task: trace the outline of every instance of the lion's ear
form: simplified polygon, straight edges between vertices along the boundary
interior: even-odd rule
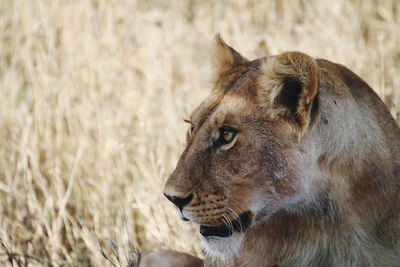
[[[262,67],[263,74],[261,78],[261,86],[266,98],[262,103],[268,105],[268,112],[271,112],[273,116],[279,116],[290,121],[296,126],[303,130],[306,129],[319,109],[317,96],[319,84],[318,77],[318,67],[316,61],[309,56],[299,52],[287,52],[277,56],[266,59]]]
[[[215,38],[216,42],[214,61],[214,65],[216,69],[217,73],[216,72],[217,77],[220,77],[220,75],[229,70],[235,67],[244,63],[248,62],[248,60],[241,55],[231,47],[226,44],[222,38],[220,34],[216,34]]]

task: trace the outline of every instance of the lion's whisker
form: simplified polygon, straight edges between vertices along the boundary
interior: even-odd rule
[[[230,219],[229,221],[229,217],[225,214],[227,213],[224,213],[222,214],[224,222],[226,222],[225,224],[228,228],[229,230],[233,232],[234,230],[233,225],[231,221]]]

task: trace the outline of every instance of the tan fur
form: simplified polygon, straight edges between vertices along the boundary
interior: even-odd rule
[[[248,61],[248,60],[235,51],[234,49],[227,45],[219,34],[217,34],[215,38],[216,43],[215,48],[214,56],[215,60],[213,61],[213,65],[215,69],[215,76],[217,80],[224,72],[225,72],[231,69],[231,68],[244,63]]]
[[[166,184],[164,192],[167,196],[181,198],[192,197],[179,213],[188,220],[201,225],[216,226],[229,223],[245,212],[251,211],[251,223],[240,232],[235,232],[230,238],[201,238],[204,246],[207,266],[400,266],[400,130],[384,104],[368,85],[355,74],[343,66],[325,60],[315,59],[298,52],[289,52],[259,59],[249,62],[217,36],[218,66],[215,88],[210,95],[192,114],[193,130],[187,137],[187,146]],[[220,128],[228,126],[237,130],[237,135],[231,143],[219,146]]]

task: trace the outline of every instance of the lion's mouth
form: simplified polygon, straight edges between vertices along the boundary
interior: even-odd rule
[[[242,232],[250,225],[251,217],[251,213],[252,212],[249,211],[242,213],[239,217],[232,221],[223,225],[219,226],[209,226],[201,225],[200,228],[200,234],[205,237],[213,236],[220,237],[230,237],[233,233],[234,232]]]

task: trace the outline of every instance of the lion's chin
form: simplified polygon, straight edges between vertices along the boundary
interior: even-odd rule
[[[199,234],[202,246],[204,249],[205,254],[209,257],[217,259],[222,260],[227,257],[239,254],[238,253],[243,239],[244,233],[238,233],[236,232],[228,237],[208,236],[204,236],[201,234]]]
[[[209,226],[201,225],[199,234],[201,242],[206,254],[211,257],[220,260],[233,255],[238,254],[242,241],[245,232],[250,225],[252,220],[252,213],[249,211],[241,214],[239,217],[232,221],[228,225],[216,226]]]

